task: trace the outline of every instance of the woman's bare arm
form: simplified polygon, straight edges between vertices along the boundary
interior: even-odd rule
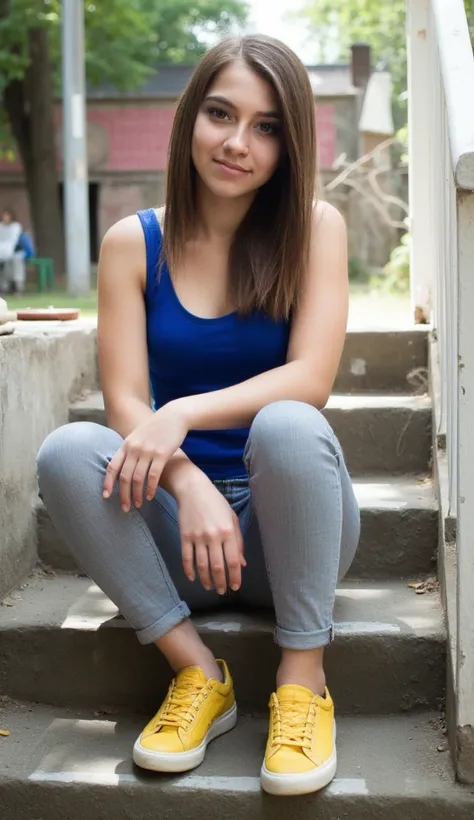
[[[131,216],[115,224],[104,237],[100,253],[98,285],[98,340],[99,366],[108,425],[125,438],[140,424],[153,416],[150,400],[144,293],[146,278],[146,253],[143,232],[137,216]],[[168,463],[161,476],[160,485],[173,494],[177,492],[182,482],[205,476],[179,449]]]

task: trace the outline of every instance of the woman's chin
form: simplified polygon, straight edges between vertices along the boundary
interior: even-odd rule
[[[245,197],[253,198],[257,190],[253,188],[249,189],[248,185],[242,185],[242,182],[238,180],[229,180],[223,181],[212,179],[202,179],[203,185],[212,195],[218,198],[229,200]]]

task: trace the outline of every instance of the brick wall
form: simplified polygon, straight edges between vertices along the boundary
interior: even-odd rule
[[[166,168],[168,145],[171,132],[175,108],[172,104],[162,106],[152,103],[125,102],[118,104],[91,101],[87,113],[89,166],[91,171],[119,172],[132,171],[162,171]],[[345,142],[344,131],[337,128],[338,115],[333,102],[317,104],[316,119],[318,142],[318,161],[322,168],[330,168],[338,150],[347,150],[346,146],[340,147],[341,138]],[[21,164],[17,161],[13,163],[0,161],[0,172],[12,173],[21,171]],[[61,131],[61,111],[59,107],[56,114],[58,154],[60,157]]]

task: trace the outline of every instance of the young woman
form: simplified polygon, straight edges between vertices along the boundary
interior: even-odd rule
[[[117,605],[144,644],[155,643],[176,673],[164,703],[135,743],[132,757],[139,766],[158,771],[181,772],[201,763],[210,740],[235,727],[236,709],[231,675],[224,660],[215,659],[193,626],[190,612],[232,601],[235,606],[274,607],[281,657],[270,705],[270,728],[261,777],[263,789],[274,794],[299,794],[319,790],[333,778],[336,768],[334,706],[326,685],[322,652],[331,639],[336,584],[352,563],[359,537],[359,513],[339,443],[321,412],[330,394],[344,343],[348,302],[346,235],[343,219],[333,207],[315,200],[315,104],[306,70],[294,53],[280,42],[264,35],[224,41],[204,55],[178,105],[171,140],[165,209],[143,211],[114,225],[104,239],[100,258],[98,335],[101,378],[109,428],[87,423],[70,424],[49,435],[38,456],[39,488],[53,521],[86,571]]]

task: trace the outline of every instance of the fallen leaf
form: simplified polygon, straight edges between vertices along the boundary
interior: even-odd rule
[[[3,601],[1,603],[0,601],[0,605],[6,607],[12,607],[13,605],[13,604]]]
[[[9,732],[8,730],[0,730],[0,736],[8,737],[10,733]]]
[[[425,594],[425,592],[432,592],[439,588],[439,581],[435,577],[431,577],[421,582],[412,582],[408,584],[408,588],[413,589],[416,594]]]

